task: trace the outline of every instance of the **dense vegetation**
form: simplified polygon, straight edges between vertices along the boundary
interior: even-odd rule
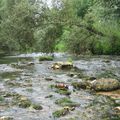
[[[120,0],[52,0],[52,4],[48,5],[44,0],[0,0],[0,53],[3,52],[9,53],[14,52],[30,52],[37,51],[46,52],[63,51],[61,52],[68,51],[77,54],[109,54],[120,55]]]

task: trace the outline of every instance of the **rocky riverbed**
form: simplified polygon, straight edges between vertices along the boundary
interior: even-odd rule
[[[12,56],[4,57],[0,58],[0,120],[120,120],[120,88],[119,84],[120,78],[120,57],[116,56],[112,57],[113,56],[84,56],[76,57],[71,55],[61,54],[56,53],[53,61],[39,61],[38,55],[39,56],[42,54],[27,54],[16,56]],[[52,67],[56,62],[60,62],[60,68],[62,63],[65,63],[66,67],[66,61],[71,61],[68,59],[72,59],[72,64],[74,65],[68,64],[72,67],[66,69],[54,69]],[[102,84],[104,88],[100,88]],[[89,83],[93,84],[94,88]],[[111,80],[113,84],[111,84]]]

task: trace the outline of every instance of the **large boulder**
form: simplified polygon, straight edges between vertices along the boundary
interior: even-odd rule
[[[94,90],[99,91],[110,91],[115,90],[120,88],[120,82],[118,80],[114,79],[109,79],[103,78],[101,79],[95,80],[91,82],[91,86]]]
[[[69,69],[73,68],[73,63],[71,62],[57,62],[53,64],[52,67],[54,69]]]

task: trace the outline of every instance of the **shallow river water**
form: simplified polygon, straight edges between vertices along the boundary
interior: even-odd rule
[[[70,83],[77,81],[81,81],[83,79],[75,76],[73,77],[67,75],[74,72],[69,70],[55,70],[51,69],[52,64],[57,61],[66,61],[72,59],[74,65],[81,71],[77,71],[88,77],[96,77],[94,78],[107,77],[114,78],[120,80],[120,56],[96,56],[92,57],[88,56],[84,56],[76,57],[71,55],[61,54],[56,53],[55,56],[54,61],[47,61],[39,62],[37,57],[42,54],[34,54],[14,56],[9,56],[0,58],[0,117],[6,116],[10,117],[15,120],[118,120],[119,118],[115,116],[113,110],[114,106],[114,102],[108,97],[102,95],[98,95],[90,90],[84,90],[82,89],[78,90],[74,90]],[[80,105],[74,109],[76,110],[70,112],[66,115],[62,117],[58,118],[53,117],[53,113],[57,110],[64,108],[54,103],[57,99],[67,97]],[[13,105],[12,102],[13,101],[11,96],[7,96],[3,95],[9,93],[13,93],[25,96],[33,102],[33,103],[41,105],[44,108],[41,110],[37,110],[30,108],[32,107],[26,108],[22,108],[17,105]],[[62,83],[66,84],[70,87],[71,95],[67,96],[57,93],[49,86],[54,85],[58,83]],[[17,63],[23,64],[17,68],[13,65]],[[51,81],[47,81],[46,78],[51,78]],[[3,96],[4,97],[4,101],[1,100]],[[33,62],[35,64],[29,64]]]

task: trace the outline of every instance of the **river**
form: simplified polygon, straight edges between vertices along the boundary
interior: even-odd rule
[[[45,61],[39,62],[38,57],[44,54],[41,53],[34,54],[24,54],[17,56],[8,56],[0,58],[0,114],[1,120],[3,116],[8,116],[12,119],[17,120],[118,120],[120,117],[114,115],[113,109],[114,107],[114,103],[110,98],[103,95],[98,95],[94,92],[87,90],[79,89],[81,90],[75,90],[71,85],[72,82],[78,82],[82,80],[82,76],[81,78],[75,75],[71,77],[70,74],[77,74],[73,71],[69,70],[55,70],[51,69],[52,64],[57,61],[66,61],[72,59],[74,65],[81,71],[76,72],[82,74],[90,78],[94,78],[107,77],[114,78],[120,80],[120,56],[81,56],[77,57],[72,55],[55,53],[55,57],[53,61]],[[75,109],[76,110],[71,111],[66,115],[62,117],[58,118],[54,117],[53,114],[54,111],[64,108],[61,106],[56,104],[54,101],[66,97],[79,104]],[[15,94],[17,94],[24,96],[28,99],[33,103],[41,105],[43,109],[39,110],[32,109],[31,107],[25,108],[20,107],[17,103],[13,105]],[[49,86],[58,84],[59,83],[67,84],[70,88],[71,94],[68,96],[57,93]],[[14,65],[19,64],[17,67]]]

